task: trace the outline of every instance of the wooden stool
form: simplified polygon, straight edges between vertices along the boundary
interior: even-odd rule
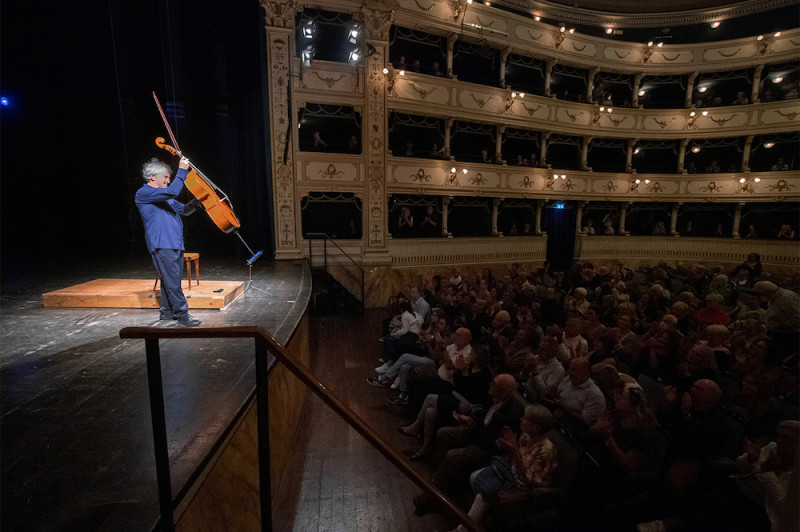
[[[191,264],[194,263],[195,269],[196,284],[199,285],[199,253],[184,253],[183,257],[186,267],[188,283],[188,289],[191,290]],[[157,271],[153,290],[155,291],[158,285],[159,280],[159,276]]]
[[[199,286],[199,253],[184,253],[184,262],[186,266],[187,275],[188,283],[188,289],[191,290],[191,264],[194,263],[195,269],[196,284]]]

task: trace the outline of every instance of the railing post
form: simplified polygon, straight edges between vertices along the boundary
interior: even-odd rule
[[[161,516],[161,529],[166,532],[171,532],[175,531],[173,512],[173,506],[166,427],[162,376],[159,345],[158,339],[145,339],[150,406],[152,423],[159,503]]]
[[[256,360],[256,384],[258,451],[258,463],[260,490],[261,532],[272,532],[271,495],[271,472],[269,434],[268,370],[268,351],[266,345],[256,338],[255,342]]]

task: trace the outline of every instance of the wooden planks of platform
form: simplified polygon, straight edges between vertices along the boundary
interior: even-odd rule
[[[153,291],[154,279],[97,279],[92,281],[43,294],[44,307],[49,308],[87,307],[120,308],[160,308],[160,287]],[[244,283],[237,281],[202,280],[200,285],[193,283],[190,289],[184,279],[183,288],[190,309],[222,309],[236,299],[244,290]]]

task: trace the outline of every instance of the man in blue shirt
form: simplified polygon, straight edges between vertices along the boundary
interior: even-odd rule
[[[185,204],[175,199],[182,189],[190,167],[188,159],[183,156],[173,180],[170,184],[171,168],[156,157],[145,163],[142,172],[145,183],[136,193],[135,202],[143,221],[148,249],[161,279],[161,297],[160,320],[176,320],[182,325],[192,327],[200,324],[200,320],[194,319],[188,312],[188,305],[181,287],[181,280],[183,260],[183,228],[181,215],[187,216],[195,210],[196,200]]]

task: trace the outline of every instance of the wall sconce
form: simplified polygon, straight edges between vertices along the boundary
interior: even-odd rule
[[[388,92],[392,92],[394,88],[395,78],[394,70],[388,67],[384,67],[382,70],[387,82],[387,88]]]
[[[457,178],[459,171],[456,167],[450,167],[450,174],[448,178],[447,184],[451,186],[458,186],[459,184]],[[461,171],[465,176],[468,172],[468,168],[462,168]]]
[[[518,98],[523,100],[526,94],[521,92],[512,91],[509,97],[506,98],[505,103],[505,111],[507,112],[513,104],[514,100]]]
[[[698,146],[694,146],[691,148],[691,152],[697,154],[695,153],[699,153],[701,150],[702,149]]]

